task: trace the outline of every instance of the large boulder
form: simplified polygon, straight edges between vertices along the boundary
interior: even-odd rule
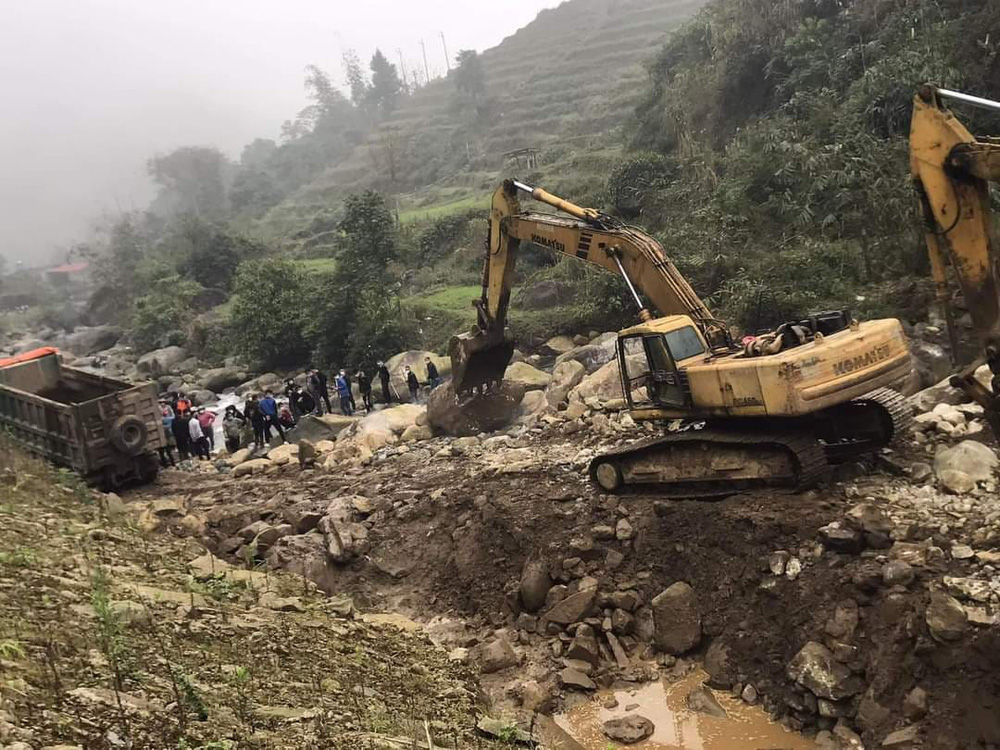
[[[653,598],[651,604],[655,626],[655,644],[660,650],[673,655],[684,654],[698,645],[701,639],[701,616],[696,594],[692,587],[684,582],[677,582]]]
[[[983,481],[989,479],[993,474],[1000,462],[995,452],[990,448],[982,443],[972,440],[966,440],[953,447],[942,450],[935,456],[934,465],[934,471],[940,479],[944,472],[951,471],[962,472],[974,481]]]
[[[75,354],[81,356],[88,356],[109,349],[117,344],[122,335],[121,329],[115,326],[106,325],[101,326],[77,328],[74,332],[65,336],[63,340],[63,347]]]
[[[570,393],[570,401],[584,402],[588,397],[596,397],[604,401],[609,401],[623,398],[620,371],[617,359],[609,362],[593,373],[582,379],[579,385],[572,389]]]
[[[542,353],[556,356],[564,354],[576,347],[573,341],[569,336],[563,335],[550,338],[541,348]]]
[[[505,379],[516,384],[522,385],[526,391],[544,390],[549,384],[551,380],[551,376],[544,372],[524,362],[517,362],[508,366],[504,376]]]
[[[575,290],[570,283],[553,280],[545,280],[530,285],[521,289],[516,296],[515,304],[518,309],[531,310],[541,310],[571,303],[576,295]]]
[[[187,352],[184,348],[177,346],[170,346],[147,353],[138,359],[136,364],[139,372],[156,377],[174,372],[177,366],[188,358]]]
[[[925,389],[949,377],[953,368],[949,356],[941,346],[921,340],[911,340],[910,344],[911,352],[921,384]]]
[[[300,418],[294,428],[286,433],[287,439],[291,442],[306,440],[315,443],[325,440],[332,440],[344,429],[358,422],[360,418],[337,415],[327,415],[323,417],[317,417],[313,415],[307,415]]]
[[[525,394],[525,387],[505,380],[499,390],[484,394],[480,394],[459,398],[450,385],[435,389],[431,395],[427,405],[427,415],[428,423],[437,433],[459,437],[473,436],[483,432],[492,432],[503,428],[511,423]]]
[[[201,387],[205,389],[220,393],[229,388],[233,388],[237,386],[242,382],[244,374],[233,368],[224,367],[220,368],[210,369],[202,373],[200,380]]]
[[[568,360],[557,364],[553,371],[550,381],[546,389],[545,397],[550,407],[557,408],[568,399],[570,393],[583,379],[587,373],[586,367],[577,360]]]
[[[618,333],[608,332],[599,336],[589,343],[575,348],[557,357],[556,362],[557,366],[568,361],[575,361],[580,363],[585,367],[588,374],[595,372],[617,356],[617,347]]]
[[[553,410],[546,398],[545,391],[528,391],[523,398],[515,413],[515,418],[520,421],[521,420],[527,421]]]
[[[400,399],[409,400],[409,390],[406,381],[404,368],[408,366],[413,370],[422,386],[428,382],[425,359],[429,357],[437,368],[441,377],[446,380],[451,374],[451,363],[450,358],[437,355],[432,352],[417,350],[410,350],[396,355],[387,360],[385,364],[391,374],[391,384]],[[373,377],[373,387],[377,394],[381,388],[377,375]]]

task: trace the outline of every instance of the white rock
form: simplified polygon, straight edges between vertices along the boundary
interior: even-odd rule
[[[951,470],[962,472],[969,476],[974,482],[987,480],[991,478],[1000,461],[993,450],[980,442],[972,440],[966,440],[953,447],[941,451],[935,456],[934,469],[940,478],[942,471]]]

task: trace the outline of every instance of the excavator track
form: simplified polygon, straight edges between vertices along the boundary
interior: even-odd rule
[[[888,388],[880,388],[860,398],[828,409],[817,415],[816,433],[823,443],[829,463],[839,464],[876,452],[889,445],[905,434],[912,423],[912,411],[906,400],[900,393]]]
[[[614,493],[635,487],[647,487],[663,496],[681,498],[719,498],[742,492],[766,488],[782,488],[793,491],[807,489],[824,477],[829,468],[824,448],[816,438],[801,431],[757,431],[707,428],[699,430],[689,430],[645,441],[594,457],[590,465],[590,477],[604,491]]]

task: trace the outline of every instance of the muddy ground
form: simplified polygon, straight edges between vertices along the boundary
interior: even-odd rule
[[[531,705],[550,712],[579,701],[581,695],[558,679],[572,631],[523,611],[518,584],[528,560],[542,560],[554,584],[570,594],[597,583],[599,609],[585,613],[598,632],[612,610],[608,599],[613,592],[639,592],[638,600],[618,633],[632,664],[616,664],[605,642],[593,679],[597,686],[649,678],[646,659],[657,657],[650,601],[673,583],[684,580],[695,589],[703,637],[680,663],[707,658],[713,686],[737,690],[752,684],[765,708],[789,726],[820,737],[830,747],[850,747],[856,731],[866,747],[899,747],[972,748],[1000,746],[1000,630],[992,613],[997,591],[970,599],[961,581],[995,582],[1000,537],[996,488],[989,484],[962,498],[941,493],[929,478],[913,479],[930,450],[913,444],[873,464],[848,467],[839,478],[805,494],[757,493],[716,501],[661,501],[655,494],[601,495],[590,486],[583,469],[596,447],[596,438],[543,429],[485,440],[442,438],[380,451],[370,465],[329,472],[286,466],[268,475],[234,479],[226,474],[167,472],[158,485],[128,496],[136,509],[153,500],[176,508],[143,521],[198,538],[218,555],[237,563],[253,555],[269,566],[304,574],[330,594],[349,594],[362,609],[401,612],[421,622],[459,659],[470,658],[500,637],[512,642],[522,664],[483,677],[483,684],[501,710],[524,704],[524,682],[538,682],[547,699]],[[825,644],[840,682],[829,695],[789,671],[789,664],[809,641]],[[324,551],[324,537],[302,520],[304,513],[329,514],[336,508],[341,523],[355,526],[353,548],[334,563]],[[927,610],[933,591],[966,612],[944,629]],[[263,526],[283,529],[264,549],[247,544]],[[820,530],[834,522],[851,532],[843,535]],[[678,655],[659,655],[661,665],[674,665]]]

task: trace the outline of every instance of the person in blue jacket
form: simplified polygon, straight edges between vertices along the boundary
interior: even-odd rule
[[[282,439],[283,443],[287,443],[287,439],[279,420],[279,411],[278,406],[272,391],[268,390],[265,394],[264,398],[260,400],[259,407],[266,420],[265,425],[265,439],[269,441],[271,437],[270,432],[271,427],[275,428]]]
[[[338,393],[342,413],[348,416],[353,415],[353,399],[350,382],[346,376],[345,371],[341,370],[337,376],[335,382]]]

